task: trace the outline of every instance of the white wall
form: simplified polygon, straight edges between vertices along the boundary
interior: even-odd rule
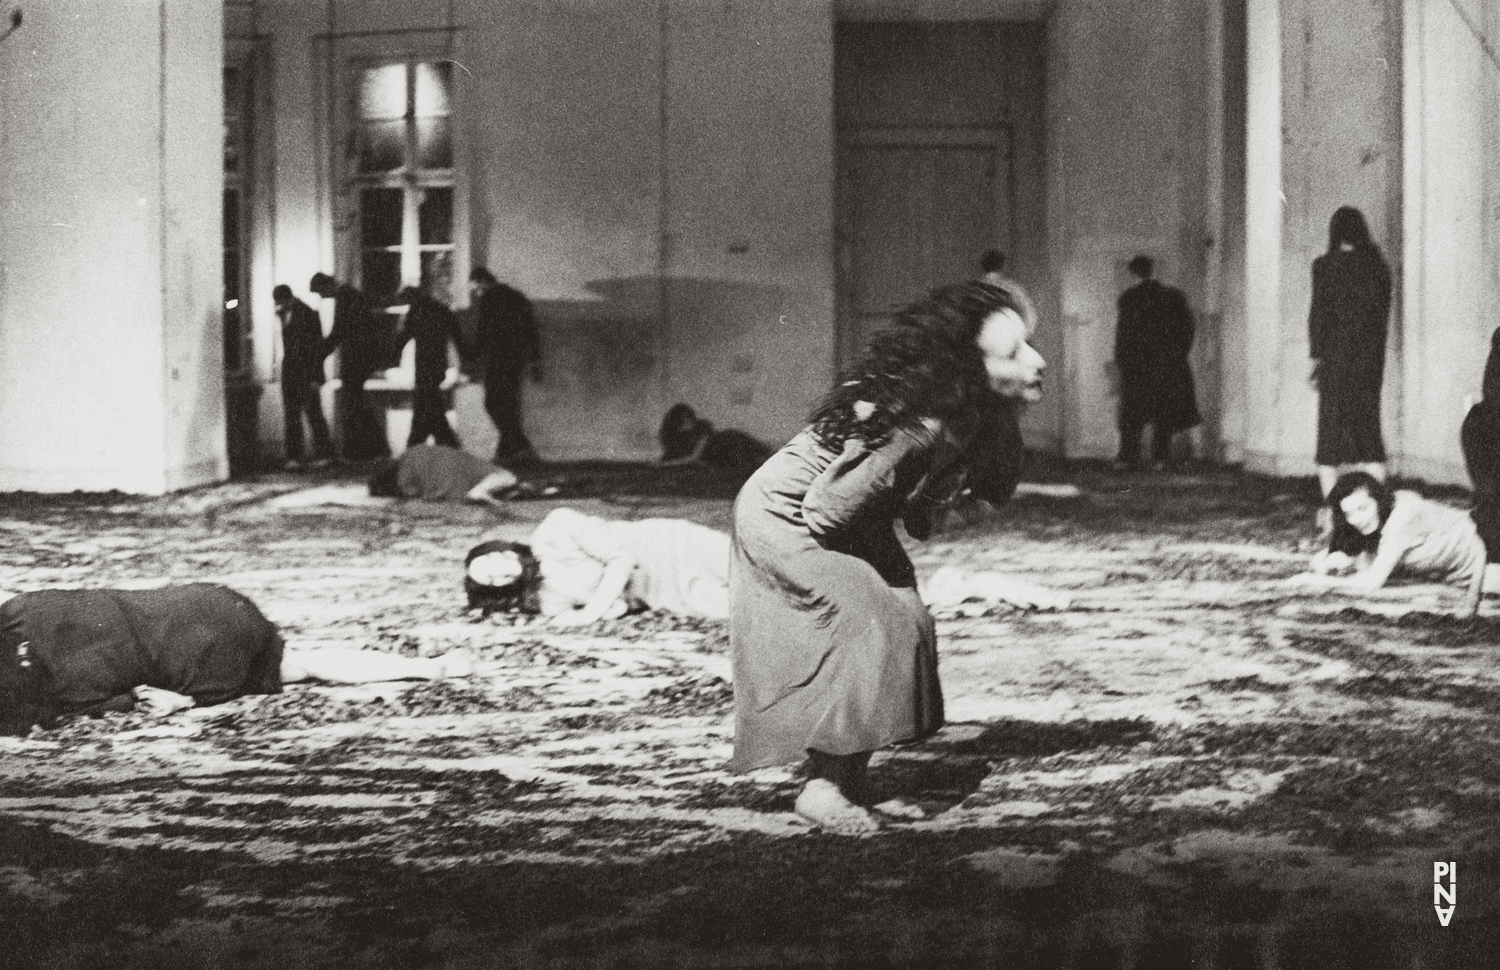
[[[1406,236],[1403,370],[1393,375],[1405,397],[1402,471],[1434,480],[1468,483],[1458,442],[1465,396],[1478,396],[1491,333],[1500,323],[1500,134],[1500,72],[1453,6],[1409,0],[1404,6],[1405,227]],[[1482,0],[1463,4],[1475,28],[1493,40],[1500,29],[1500,2]]]
[[[221,285],[219,204],[222,31],[220,5],[174,0],[163,5],[92,0],[58,0],[25,11],[25,24],[0,47],[0,241],[0,414],[0,489],[162,491],[227,475],[217,304]]]
[[[1198,0],[1158,0],[1148,5],[1111,3],[1106,0],[1061,0],[1052,13],[1049,39],[1048,154],[1049,164],[1048,217],[1053,273],[1058,281],[1065,346],[1062,390],[1066,397],[1065,450],[1073,456],[1106,457],[1117,452],[1116,399],[1110,395],[1104,367],[1112,359],[1117,296],[1134,281],[1124,269],[1133,255],[1144,252],[1156,260],[1158,279],[1183,289],[1196,310],[1201,310],[1208,238],[1217,230],[1207,224],[1206,54],[1208,39],[1204,4]],[[1217,340],[1200,311],[1200,342]],[[1200,396],[1200,406],[1208,411],[1217,404]]]
[[[468,188],[466,253],[533,298],[541,324],[546,380],[526,390],[526,427],[546,458],[639,457],[656,453],[655,428],[667,405],[685,399],[711,420],[779,441],[794,431],[829,381],[832,365],[832,246],[831,11],[827,2],[723,3],[711,7],[683,0],[464,0],[448,5],[348,0],[312,7],[290,0],[261,0],[252,10],[275,86],[260,144],[271,146],[275,226],[269,256],[254,267],[258,345],[269,345],[277,324],[262,296],[278,281],[302,292],[314,270],[348,271],[334,215],[336,183],[326,104],[350,57],[410,50],[447,52],[459,65],[461,182]],[[486,454],[494,441],[475,386],[460,391],[458,431],[469,449]],[[262,407],[261,436],[270,454],[279,450],[279,403],[269,394]],[[269,379],[269,356],[258,352],[262,373]]]

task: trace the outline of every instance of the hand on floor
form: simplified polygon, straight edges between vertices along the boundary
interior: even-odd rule
[[[193,698],[163,689],[142,685],[133,689],[138,705],[153,716],[164,717],[177,711],[191,708],[196,705]]]
[[[598,618],[582,609],[573,609],[553,616],[548,622],[549,626],[560,628],[576,628],[590,625],[595,622]]]

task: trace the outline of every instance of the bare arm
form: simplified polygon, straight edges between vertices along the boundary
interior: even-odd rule
[[[608,562],[599,583],[589,601],[584,607],[559,614],[553,618],[552,623],[558,626],[579,626],[588,625],[600,620],[623,595],[635,566],[634,561],[622,555]]]
[[[1358,563],[1361,567],[1352,575],[1342,581],[1352,588],[1371,589],[1382,587],[1405,556],[1406,551],[1414,545],[1410,533],[1412,526],[1412,509],[1404,501],[1398,500],[1382,530],[1379,547],[1372,561]]]

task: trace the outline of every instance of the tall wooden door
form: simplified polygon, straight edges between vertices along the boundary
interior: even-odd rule
[[[1007,273],[1026,286],[1040,317],[1032,342],[1050,363],[1043,401],[1026,409],[1021,424],[1029,447],[1056,448],[1062,442],[1062,334],[1048,264],[1045,204],[1045,24],[1037,23],[921,20],[843,19],[836,24],[834,68],[836,147],[839,364],[846,364],[876,329],[892,320],[896,310],[937,286],[976,278],[982,253],[993,248],[1005,253]]]
[[[876,130],[861,131],[840,153],[839,201],[842,291],[841,357],[847,363],[874,331],[892,322],[898,309],[935,287],[976,277],[979,257],[985,250],[1003,244],[1008,218],[1009,141],[1003,130]]]

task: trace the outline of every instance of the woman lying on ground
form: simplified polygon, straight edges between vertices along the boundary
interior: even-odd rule
[[[582,626],[642,607],[710,619],[727,619],[730,539],[724,533],[685,520],[653,518],[636,521],[607,520],[563,507],[549,512],[526,543],[488,542],[476,546],[467,556],[465,585],[471,607],[544,615],[556,626]]]
[[[693,408],[685,403],[678,403],[668,410],[659,428],[658,439],[662,449],[661,461],[663,465],[699,464],[722,469],[752,471],[771,456],[773,449],[746,433],[735,429],[716,429],[712,422],[698,416]]]
[[[370,496],[418,499],[428,501],[466,501],[497,504],[506,493],[518,485],[517,476],[509,470],[489,464],[459,448],[445,445],[418,444],[410,447],[398,457],[387,462],[368,480]]]
[[[358,649],[287,647],[278,630],[247,597],[217,584],[191,584],[148,590],[44,590],[17,594],[0,603],[0,734],[25,734],[34,724],[49,725],[57,716],[129,710],[139,702],[159,714],[196,705],[214,705],[246,694],[279,694],[284,683],[309,680],[346,684],[413,679],[425,680],[472,674],[473,662],[460,651],[434,659],[417,659]]]
[[[1365,472],[1350,472],[1337,479],[1326,500],[1334,524],[1329,547],[1313,556],[1310,573],[1294,578],[1297,582],[1355,589],[1381,588],[1397,569],[1464,585],[1467,591],[1463,613],[1471,617],[1477,614],[1483,590],[1500,591],[1500,572],[1489,569],[1489,552],[1471,513],[1427,499],[1412,490],[1393,490],[1386,483]]]
[[[1007,291],[980,284],[947,287],[903,311],[896,326],[878,333],[812,417],[811,424],[752,475],[736,499],[730,622],[736,713],[733,771],[743,772],[804,759],[809,779],[795,804],[798,814],[835,834],[865,834],[879,827],[864,803],[867,766],[873,752],[890,744],[919,741],[935,733],[944,723],[934,622],[918,593],[915,570],[894,530],[898,518],[914,539],[926,539],[947,505],[962,493],[997,504],[1007,500],[1019,476],[1022,447],[1017,415],[1018,402],[1039,400],[1044,361],[1028,342],[1030,333]]]

